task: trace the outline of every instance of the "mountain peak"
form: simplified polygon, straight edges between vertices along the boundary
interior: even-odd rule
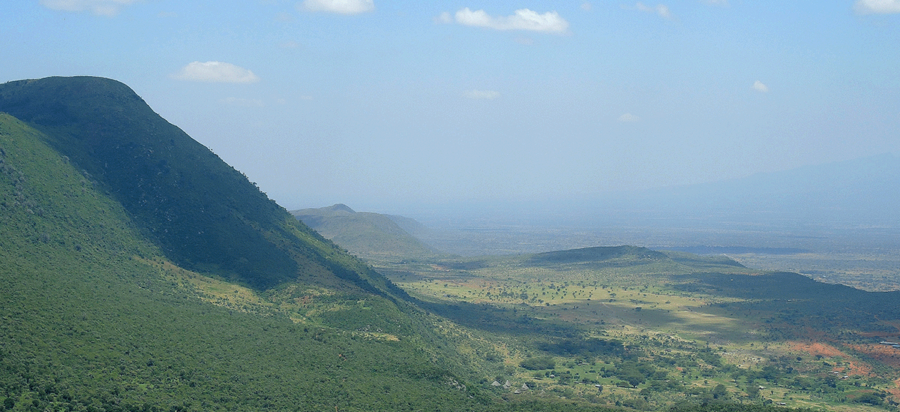
[[[326,208],[325,207],[326,210],[334,212],[339,212],[356,213],[353,209],[348,206],[344,204],[339,203]]]
[[[267,289],[295,279],[374,290],[364,277],[379,283],[385,283],[360,261],[337,250],[335,246],[295,219],[263,193],[242,174],[224,162],[207,148],[158,115],[128,86],[118,81],[95,77],[52,77],[0,84],[0,109],[45,133],[49,145],[68,158],[125,208],[130,217],[170,260],[187,269],[217,274],[259,289]]]

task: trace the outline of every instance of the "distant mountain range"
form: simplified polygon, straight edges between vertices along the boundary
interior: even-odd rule
[[[900,159],[891,153],[864,158],[769,173],[759,173],[746,177],[715,182],[635,191],[624,191],[508,201],[462,202],[436,207],[426,214],[409,214],[432,228],[466,229],[505,226],[557,227],[607,227],[612,226],[774,228],[805,226],[823,228],[857,228],[880,227],[900,228],[900,214],[896,213],[896,205],[900,203]]]
[[[711,183],[674,187],[612,197],[607,206],[628,218],[696,220],[714,223],[736,223],[774,225],[808,224],[821,226],[850,227],[871,225],[900,227],[900,216],[896,212],[896,206],[900,200],[900,158],[889,153],[855,160],[805,167],[787,171],[757,174],[744,178]]]

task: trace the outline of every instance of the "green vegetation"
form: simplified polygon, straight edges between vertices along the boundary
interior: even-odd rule
[[[133,112],[134,97],[117,83],[100,79],[53,79],[0,86],[0,110],[28,113],[41,130],[0,112],[0,285],[0,410],[152,411],[195,410],[516,410],[515,404],[503,402],[471,382],[471,376],[497,373],[490,365],[474,365],[440,331],[458,329],[404,301],[405,293],[361,262],[308,229],[258,193],[250,193],[246,180],[228,177],[210,156],[209,165],[172,147],[169,156],[158,155],[160,142],[200,146],[163,134],[137,132],[165,127]],[[243,262],[226,255],[228,250],[241,257],[248,248],[270,256],[287,256],[294,263],[253,268],[253,255]],[[180,177],[167,183],[161,170],[149,167],[164,163]],[[184,233],[177,223],[195,219],[196,235]],[[178,241],[196,242],[199,254],[180,249]],[[226,210],[230,217],[204,218],[203,213]],[[195,192],[206,178],[212,189]]]
[[[419,299],[431,303],[432,310],[477,331],[484,339],[496,342],[507,368],[504,379],[563,398],[581,399],[594,404],[646,410],[732,410],[734,403],[765,410],[781,406],[838,410],[890,407],[898,393],[896,366],[900,360],[900,351],[874,342],[897,339],[900,314],[891,302],[900,298],[900,293],[869,293],[838,285],[821,284],[799,275],[787,273],[761,273],[722,256],[705,257],[679,252],[661,252],[630,246],[589,248],[529,255],[442,259],[429,262],[376,263],[380,270]],[[482,314],[490,307],[491,321]]]
[[[520,366],[526,369],[531,370],[545,370],[554,369],[556,365],[554,360],[549,357],[537,357],[533,358],[529,358],[524,360],[520,363]]]
[[[892,408],[898,394],[893,349],[876,341],[896,338],[896,294],[868,294],[841,287],[821,287],[789,274],[758,273],[731,260],[633,247],[593,248],[520,256],[464,258],[439,257],[405,247],[384,252],[371,248],[379,272],[302,224],[221,160],[151,111],[133,92],[120,83],[96,78],[53,78],[0,84],[0,115],[0,380],[0,410],[145,411],[304,410],[592,411],[614,409],[695,411],[776,411],[782,407],[869,410]]]
[[[292,217],[262,192],[242,174],[223,162],[216,155],[156,114],[128,86],[111,80],[89,77],[73,77],[10,82],[0,86],[0,111],[7,112],[44,132],[44,140],[72,163],[93,184],[105,191],[125,208],[131,220],[176,264],[196,271],[217,273],[259,289],[267,289],[302,276],[304,281],[335,287],[346,284],[334,279],[335,275],[365,289],[369,277],[378,276]]]
[[[260,293],[235,285],[230,288],[258,297],[258,305],[244,298],[243,306],[207,303],[229,283],[173,266],[128,218],[126,210],[96,190],[84,174],[42,142],[47,137],[6,115],[0,115],[0,211],[0,281],[5,287],[0,299],[0,403],[4,410],[278,410],[444,409],[449,405],[463,409],[482,409],[488,399],[449,370],[453,361],[438,360],[444,353],[421,342],[424,318],[405,316],[388,298],[360,292],[343,293],[305,286],[294,292],[307,300],[305,322],[291,321],[290,309],[274,305],[268,295],[289,294],[290,287]],[[337,319],[329,315],[340,305],[364,306],[377,314]],[[371,319],[372,325],[395,335],[393,340],[354,327]]]

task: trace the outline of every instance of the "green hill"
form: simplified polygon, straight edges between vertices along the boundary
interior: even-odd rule
[[[285,210],[272,201],[243,175],[225,163],[205,147],[157,115],[128,86],[112,80],[88,77],[74,77],[11,82],[0,86],[0,109],[45,132],[47,143],[72,162],[91,181],[121,204],[135,224],[175,263],[194,270],[222,274],[256,288],[264,289],[298,278],[332,287],[345,285],[333,277],[342,277],[363,288],[369,287],[363,278],[377,276],[360,263],[342,254],[330,243],[304,225],[296,223]]]
[[[127,87],[110,80],[89,78],[53,79],[0,85],[0,110],[23,115],[32,125],[0,112],[0,329],[0,410],[152,411],[185,410],[479,410],[490,404],[489,399],[453,371],[464,371],[452,346],[427,343],[438,340],[428,315],[400,299],[405,295],[388,281],[300,223],[268,199],[240,175],[187,136],[152,113]]]
[[[365,212],[356,212],[346,205],[338,204],[330,207],[290,211],[292,215],[334,242],[356,255],[365,258],[384,259],[435,256],[436,251],[404,230],[397,222],[399,220],[408,226],[417,224],[412,219]]]
[[[530,260],[533,264],[586,263],[607,261],[613,259],[626,259],[629,263],[634,262],[660,260],[667,257],[665,254],[645,248],[630,246],[619,246],[617,247],[595,247],[539,253],[534,255]]]
[[[521,394],[490,383],[497,378],[541,380],[521,356],[558,356],[561,369],[592,373],[596,340],[586,325],[570,324],[566,318],[538,319],[526,304],[503,309],[510,300],[536,299],[540,283],[520,283],[521,292],[480,289],[482,295],[500,298],[494,304],[459,302],[446,298],[478,283],[461,270],[492,271],[511,282],[514,268],[479,262],[412,262],[449,279],[420,287],[435,292],[426,301],[414,299],[371,268],[297,220],[214,154],[154,113],[130,88],[112,80],[81,77],[18,81],[0,86],[0,411],[364,411],[376,410],[515,411],[604,410],[619,402],[604,403],[586,394],[555,384]],[[567,270],[581,272],[602,256],[604,268],[622,262],[628,282],[639,268],[627,266],[626,261],[646,266],[660,265],[656,256],[637,248],[589,250],[586,256],[565,256],[551,269],[545,256],[520,268],[532,276],[553,276]],[[623,406],[641,407],[636,396],[621,395]],[[701,288],[722,288],[707,277]],[[570,313],[563,303],[544,307]],[[574,349],[579,355],[576,365],[566,357]],[[442,313],[460,322],[454,323],[431,313]],[[638,316],[654,313],[650,306]]]

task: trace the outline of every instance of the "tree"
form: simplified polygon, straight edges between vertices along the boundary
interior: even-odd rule
[[[726,388],[723,384],[719,384],[713,388],[711,392],[712,395],[714,399],[726,399],[728,395]]]
[[[759,397],[759,388],[751,382],[748,386],[747,385],[746,391],[749,397],[752,399]]]
[[[547,357],[535,357],[523,360],[520,364],[520,366],[526,369],[531,370],[544,370],[551,369],[555,368],[555,362],[551,358]]]

